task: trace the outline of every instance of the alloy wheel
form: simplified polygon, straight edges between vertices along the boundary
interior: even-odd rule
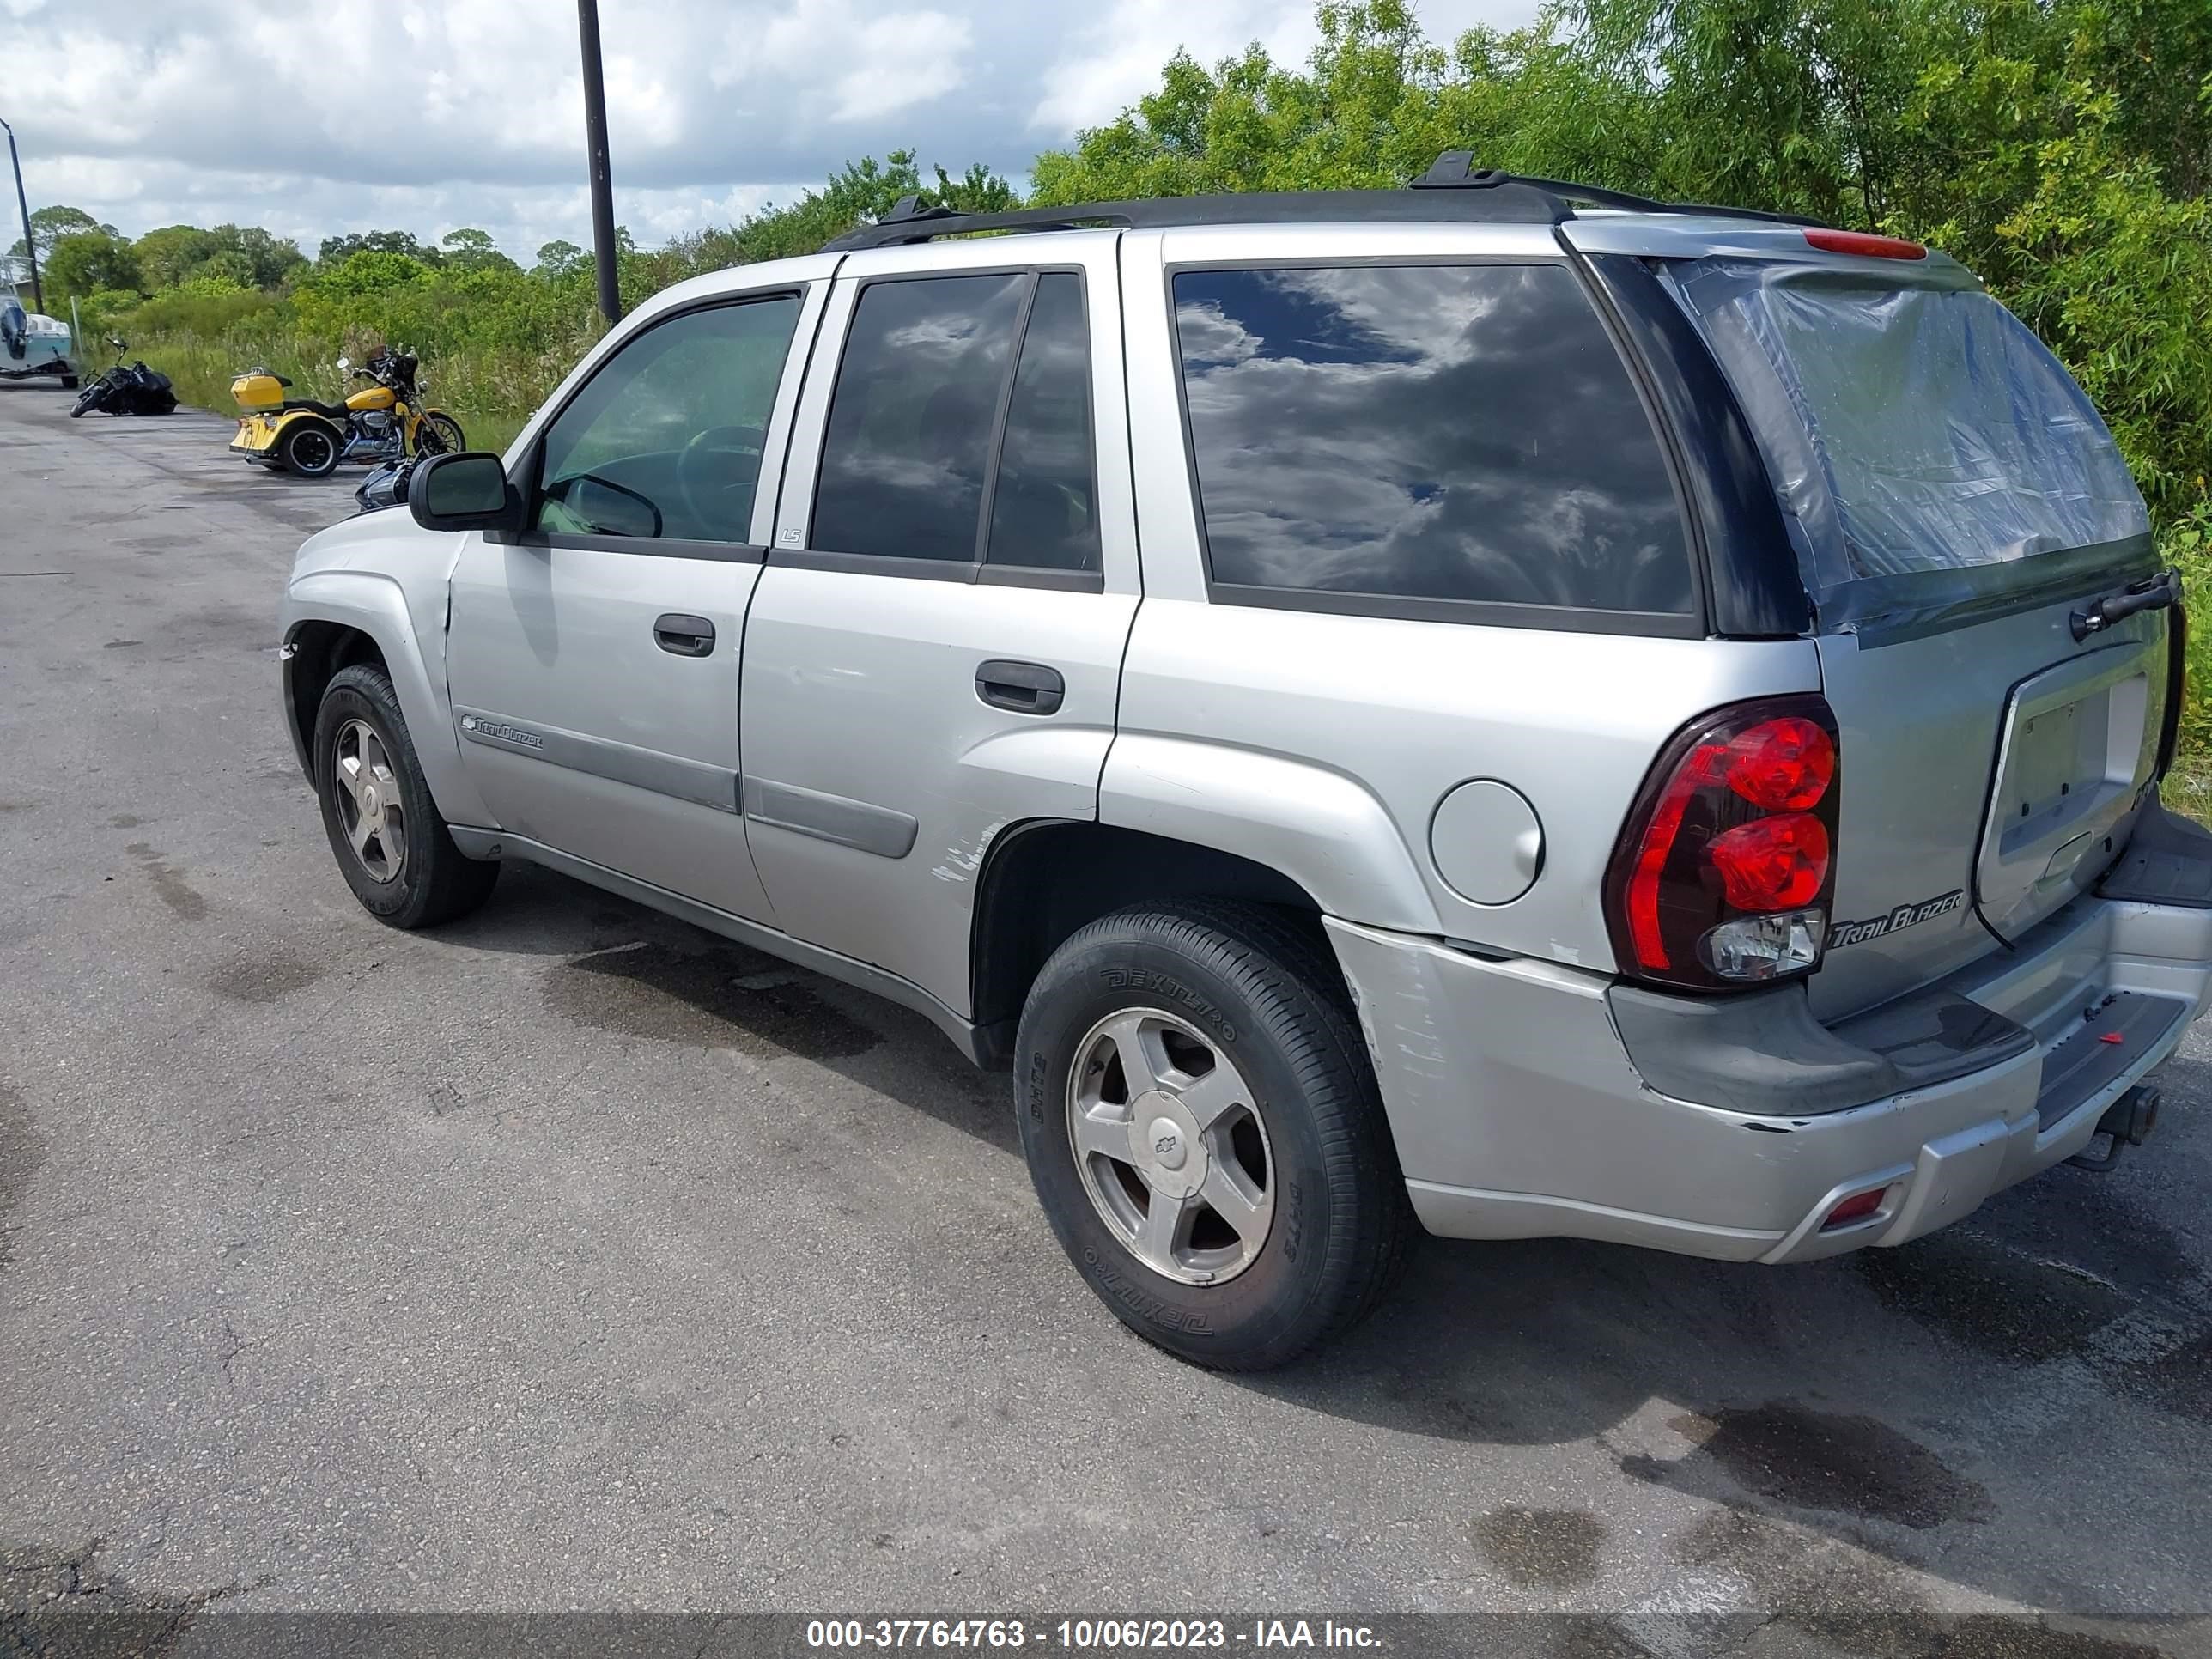
[[[406,854],[406,831],[401,788],[383,738],[365,720],[351,718],[339,730],[334,749],[335,794],[339,817],[353,854],[371,878],[382,884],[397,879],[404,868]]]
[[[1097,1024],[1078,1045],[1066,1103],[1070,1139],[1085,1191],[1115,1238],[1146,1267],[1181,1283],[1211,1285],[1234,1278],[1255,1261],[1268,1236],[1274,1206],[1275,1173],[1267,1128],[1249,1086],[1234,1065],[1194,1025],[1160,1009],[1135,1008],[1118,1012]]]

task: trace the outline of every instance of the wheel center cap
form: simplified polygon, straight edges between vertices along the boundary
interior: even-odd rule
[[[373,815],[380,811],[380,800],[378,792],[373,786],[363,791],[363,805],[366,811]]]
[[[1210,1162],[1194,1118],[1174,1095],[1164,1091],[1148,1091],[1132,1104],[1129,1129],[1132,1160],[1154,1190],[1176,1198],[1186,1197],[1203,1185]]]

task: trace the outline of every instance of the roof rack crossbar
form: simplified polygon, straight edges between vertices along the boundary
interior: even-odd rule
[[[823,251],[853,251],[924,243],[941,238],[981,233],[1060,231],[1087,228],[1146,228],[1238,223],[1316,223],[1338,222],[1558,223],[1575,216],[1575,205],[1634,212],[1689,214],[1814,226],[1819,221],[1748,209],[1662,201],[1595,186],[1475,168],[1470,151],[1447,151],[1407,190],[1350,190],[1226,194],[1096,203],[965,215],[940,205],[924,206],[918,194],[901,198],[882,219],[824,243]]]

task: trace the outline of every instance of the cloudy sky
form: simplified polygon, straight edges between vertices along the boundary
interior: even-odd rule
[[[554,237],[588,244],[574,9],[571,0],[356,0],[275,5],[240,0],[0,0],[0,114],[16,127],[31,205],[78,204],[130,235],[172,222],[263,224],[313,252],[332,232],[397,228],[432,238],[459,225],[483,227],[524,262]],[[1280,59],[1303,59],[1316,39],[1307,0],[600,0],[617,216],[644,244],[792,198],[849,159],[906,146],[957,173],[975,159],[1018,176],[1036,151],[1110,117],[1156,83],[1159,67],[1179,45],[1208,63],[1257,39]],[[1423,23],[1440,40],[1479,21],[1512,27],[1532,16],[1536,0],[1423,0]]]

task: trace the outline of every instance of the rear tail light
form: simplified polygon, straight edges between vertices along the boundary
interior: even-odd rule
[[[1809,228],[1803,232],[1806,241],[1814,247],[1827,252],[1867,257],[1920,261],[1928,256],[1925,246],[1906,240],[1864,233],[1823,228]]]
[[[1823,949],[1832,891],[1839,787],[1839,755],[1835,720],[1824,700],[1816,696],[1771,699],[1733,706],[1693,722],[1669,744],[1641,791],[1613,856],[1606,888],[1608,920],[1621,967],[1638,977],[1692,988],[1714,989],[1777,981],[1814,969]]]

